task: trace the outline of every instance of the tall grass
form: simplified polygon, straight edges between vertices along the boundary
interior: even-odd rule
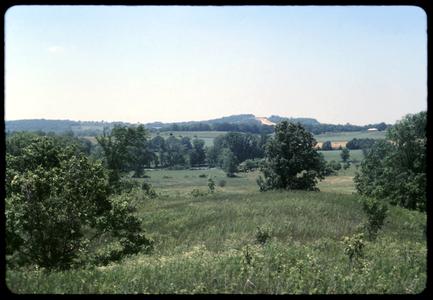
[[[256,173],[240,174],[239,178],[228,178],[219,170],[198,170],[194,171],[160,171],[148,172],[151,178],[145,179],[158,185],[157,190],[161,195],[155,199],[143,198],[140,191],[130,194],[138,208],[137,214],[142,218],[145,232],[155,240],[155,250],[151,255],[138,254],[104,267],[96,267],[57,272],[50,272],[30,267],[23,269],[7,270],[6,283],[13,292],[22,293],[245,293],[294,294],[327,293],[420,293],[426,286],[426,237],[424,231],[426,220],[425,214],[390,206],[389,215],[375,242],[365,241],[365,255],[358,266],[352,265],[344,251],[343,237],[354,235],[366,219],[357,195],[332,192],[277,191],[260,193],[254,181]],[[195,188],[207,191],[207,179],[197,176],[203,173],[218,179],[223,178],[228,182],[225,187],[216,187],[216,193],[195,197],[190,192]],[[270,238],[262,245],[256,240],[257,227],[266,228]]]

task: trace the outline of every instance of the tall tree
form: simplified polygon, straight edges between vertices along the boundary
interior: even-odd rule
[[[136,127],[128,127],[120,125],[115,125],[110,133],[107,129],[104,129],[103,135],[96,137],[97,140],[103,150],[106,165],[110,172],[109,177],[110,184],[116,184],[119,180],[122,172],[134,171],[134,176],[141,176],[145,165],[151,158],[147,140],[148,134],[143,125],[140,125]]]
[[[274,189],[295,189],[314,190],[318,179],[323,179],[325,172],[325,162],[323,158],[314,148],[316,142],[311,133],[307,132],[299,123],[290,123],[283,121],[278,124],[275,128],[275,135],[268,141],[265,159],[262,169],[265,180],[259,177],[258,182],[261,190]]]
[[[392,127],[388,129],[386,141],[376,142],[370,150],[361,164],[360,172],[356,174],[354,179],[356,188],[359,193],[374,197],[381,200],[387,200],[392,204],[396,204],[411,209],[417,209],[422,211],[426,209],[426,189],[427,185],[426,168],[426,149],[427,140],[426,135],[427,115],[424,111],[413,115],[407,115]]]
[[[190,153],[190,161],[191,165],[199,165],[204,164],[206,156],[206,154],[204,148],[204,141],[200,139],[194,139],[193,142],[193,147]]]
[[[345,161],[345,164],[348,160],[350,156],[350,151],[346,148],[345,148],[341,151],[340,156],[344,163]]]

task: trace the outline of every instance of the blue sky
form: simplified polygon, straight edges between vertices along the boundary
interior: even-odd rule
[[[381,122],[393,123],[407,113],[414,113],[427,109],[427,49],[426,16],[421,8],[410,6],[391,7],[329,6],[286,6],[227,6],[223,7],[161,6],[15,6],[8,10],[5,17],[5,120],[34,118],[141,122],[202,120],[235,114],[252,113],[258,116],[269,116],[273,114],[291,117],[311,117],[326,123],[342,123],[363,124]]]

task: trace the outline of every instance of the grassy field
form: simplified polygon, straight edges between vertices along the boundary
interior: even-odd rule
[[[319,142],[331,141],[332,142],[346,142],[350,140],[355,138],[359,139],[362,138],[381,139],[385,138],[386,132],[384,131],[371,132],[365,131],[357,131],[355,132],[335,132],[325,133],[314,135],[314,138]]]
[[[166,131],[158,133],[161,137],[165,138],[169,137],[170,134],[173,134],[176,138],[187,137],[192,138],[190,139],[196,138],[203,139],[204,141],[206,146],[212,146],[213,144],[213,139],[217,136],[225,134],[227,132],[221,131],[170,131]],[[151,135],[152,139],[157,134],[153,133]]]
[[[375,242],[365,241],[364,256],[357,264],[351,263],[345,252],[342,237],[354,234],[366,219],[354,190],[352,178],[356,167],[352,165],[349,169],[327,178],[319,184],[320,192],[285,191],[259,192],[255,180],[260,172],[240,173],[234,178],[227,178],[220,169],[190,170],[158,170],[145,172],[150,178],[140,179],[152,183],[159,195],[156,199],[148,199],[138,190],[130,193],[131,200],[135,203],[147,234],[155,240],[155,250],[151,255],[140,254],[131,256],[120,262],[106,266],[54,272],[46,272],[32,268],[17,270],[7,270],[6,283],[13,292],[21,293],[223,293],[316,294],[331,293],[420,293],[426,286],[426,237],[424,231],[426,219],[425,214],[392,206],[383,228]],[[256,237],[259,228],[270,235],[266,244],[259,244]],[[211,176],[217,184],[214,194],[208,193],[207,181]],[[203,191],[202,195],[194,196],[191,192],[194,188]],[[225,180],[225,186],[219,186],[220,180]]]
[[[315,135],[314,136],[319,145],[326,141],[332,141],[335,145],[338,144],[345,146],[345,143],[354,138],[365,138],[380,139],[385,138],[385,132],[375,132],[360,131],[356,132],[348,132],[326,133]],[[206,146],[213,146],[213,139],[217,136],[227,133],[223,131],[165,131],[158,134],[164,138],[167,138],[171,133],[177,138],[188,136],[192,139],[196,137],[204,140]],[[97,143],[95,137],[87,136],[83,138],[85,138],[96,144]],[[152,138],[156,136],[156,133],[151,133],[150,137]]]

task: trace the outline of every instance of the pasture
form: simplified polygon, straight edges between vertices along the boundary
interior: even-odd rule
[[[155,250],[151,255],[141,254],[133,255],[120,262],[98,267],[85,267],[76,270],[45,272],[39,269],[7,270],[6,284],[12,291],[20,293],[179,293],[183,294],[200,293],[258,293],[281,294],[352,293],[420,293],[426,286],[426,257],[425,214],[390,206],[390,214],[376,242],[365,241],[365,253],[359,264],[352,264],[346,254],[342,237],[354,234],[366,219],[351,179],[357,167],[353,165],[348,169],[319,183],[320,192],[288,191],[259,192],[255,180],[260,172],[238,173],[237,177],[229,178],[219,169],[187,170],[146,170],[147,178],[137,180],[151,183],[160,196],[153,199],[145,197],[142,190],[134,190],[129,193],[130,200],[137,206],[137,214],[142,218],[144,231],[155,240]],[[259,228],[269,236],[264,244],[258,243],[257,236]],[[215,193],[208,193],[207,181],[210,176],[216,182]],[[192,195],[194,189],[201,190],[201,194]],[[226,181],[224,187],[217,184],[222,180]]]
[[[359,139],[363,138],[380,139],[384,139],[386,134],[386,131],[378,131],[374,132],[362,131],[357,131],[353,132],[333,132],[325,133],[314,135],[314,138],[319,142],[331,141],[332,142],[346,142],[350,140],[355,138]]]

